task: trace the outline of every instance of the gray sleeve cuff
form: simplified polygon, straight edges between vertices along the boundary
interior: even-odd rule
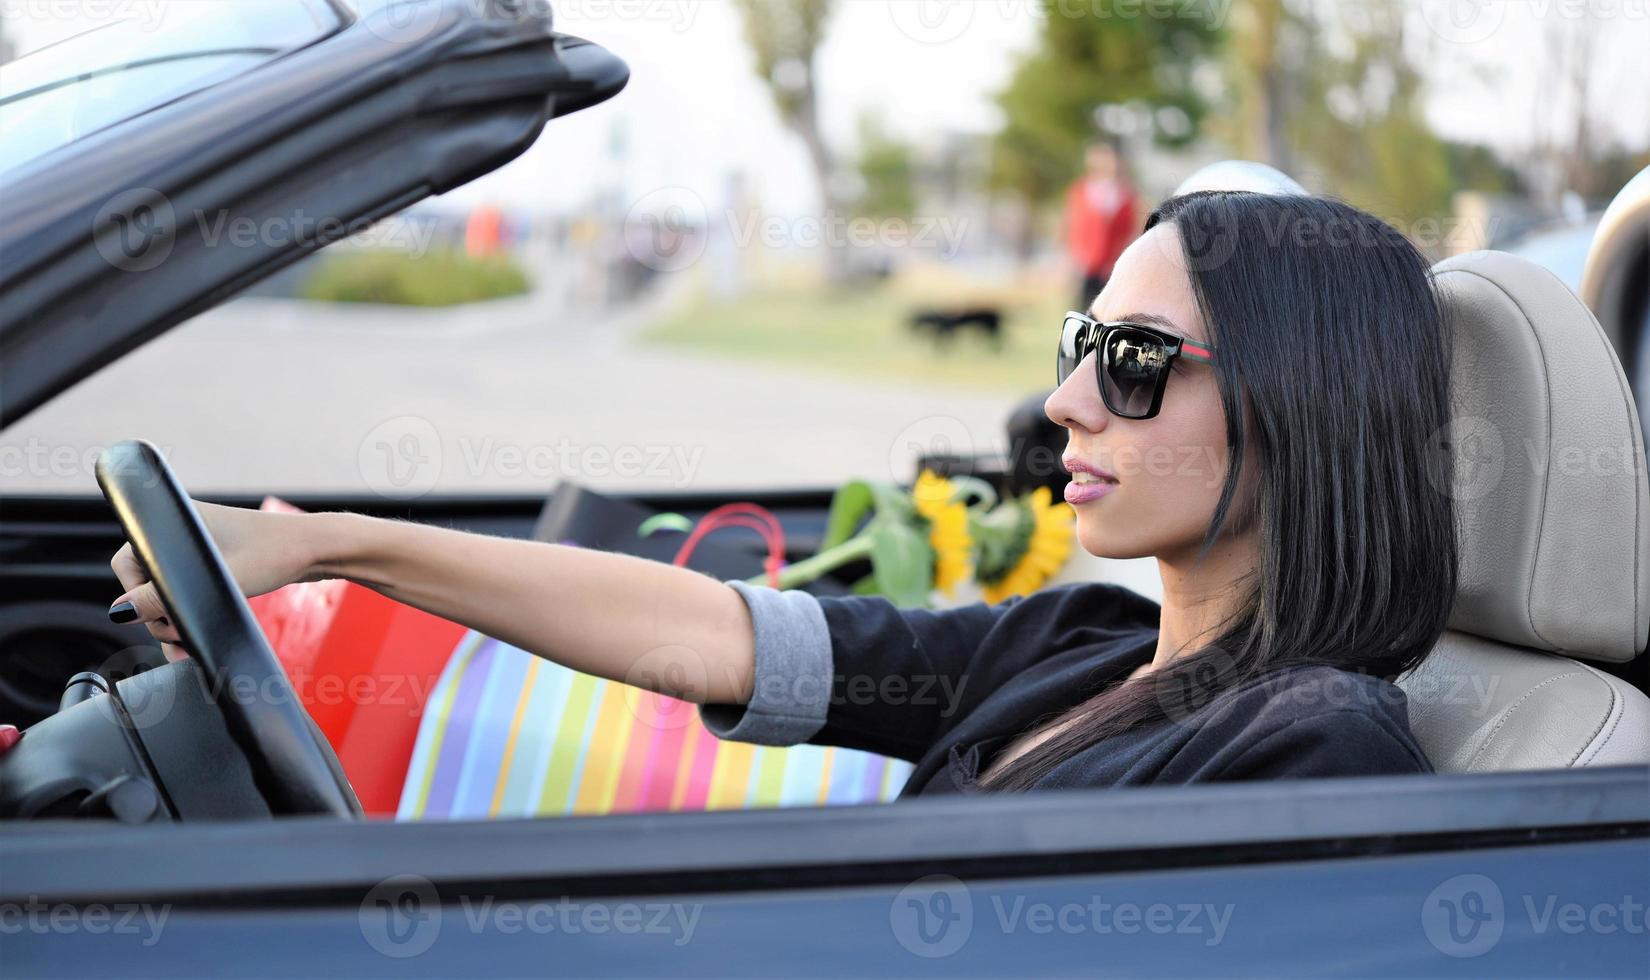
[[[822,729],[827,719],[833,663],[830,636],[822,608],[813,596],[800,590],[778,590],[733,579],[726,582],[746,601],[755,630],[755,674],[753,695],[748,705],[708,704],[700,707],[701,719],[709,731],[719,738],[766,745],[793,745],[807,740]]]

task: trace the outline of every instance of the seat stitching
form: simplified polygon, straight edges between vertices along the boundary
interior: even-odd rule
[[[1609,720],[1617,704],[1622,699],[1614,687],[1606,679],[1605,688],[1609,693],[1611,701],[1609,710],[1589,741],[1583,744],[1569,765],[1585,764],[1580,761],[1583,754],[1597,755],[1614,732],[1625,713],[1625,708],[1619,713],[1614,713],[1614,721],[1610,723],[1610,732],[1600,735],[1605,721]],[[1586,665],[1581,665],[1589,672],[1599,674],[1596,670]],[[1593,751],[1588,753],[1589,746]]]
[[[1467,761],[1468,768],[1480,756],[1514,712],[1526,701],[1542,688],[1558,680],[1573,676],[1584,675],[1584,671],[1576,670],[1552,676],[1529,690],[1515,702],[1502,711],[1496,724],[1484,738],[1479,747]]]

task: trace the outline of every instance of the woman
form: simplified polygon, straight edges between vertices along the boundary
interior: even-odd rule
[[[1156,210],[1087,315],[1068,314],[1060,338],[1060,383],[1045,409],[1067,432],[1067,490],[1082,545],[1097,556],[1156,556],[1164,587],[1162,607],[1113,584],[1075,584],[1004,602],[943,611],[901,610],[879,597],[821,598],[727,582],[638,558],[339,514],[287,515],[200,506],[242,589],[253,595],[296,581],[341,576],[571,667],[702,703],[705,721],[719,736],[782,745],[804,740],[867,749],[916,762],[906,794],[1429,771],[1409,728],[1403,695],[1388,679],[1420,661],[1443,630],[1455,588],[1456,551],[1448,463],[1423,451],[1446,420],[1448,343],[1423,258],[1398,232],[1350,206],[1322,199],[1208,192],[1174,199]],[[179,639],[128,545],[111,563],[128,590],[110,615],[144,621],[163,642]]]

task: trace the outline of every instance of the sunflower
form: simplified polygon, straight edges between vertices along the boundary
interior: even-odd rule
[[[968,576],[972,546],[966,503],[956,499],[956,491],[952,482],[924,469],[912,490],[912,497],[916,510],[928,523],[928,539],[935,556],[933,585],[949,596],[954,594],[954,587]]]
[[[1027,595],[1036,590],[1064,564],[1070,553],[1075,514],[1065,502],[1053,503],[1050,488],[1040,487],[1031,494],[1009,500],[976,518],[973,535],[978,545],[975,577],[987,602],[996,603],[1015,595]]]

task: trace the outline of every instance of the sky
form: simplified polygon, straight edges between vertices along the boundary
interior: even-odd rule
[[[562,211],[602,188],[633,199],[655,188],[681,186],[711,200],[734,170],[748,174],[770,213],[803,213],[814,206],[815,191],[802,147],[781,125],[764,88],[755,80],[736,10],[728,0],[564,0],[554,3],[557,29],[587,37],[622,56],[633,70],[628,89],[610,103],[554,122],[526,156],[447,197],[451,205],[491,202]],[[1650,139],[1650,0],[1421,0],[1413,19],[1434,82],[1426,108],[1430,120],[1444,135],[1517,151],[1546,131],[1567,129],[1575,111],[1566,89],[1552,74],[1546,38],[1567,19],[1587,18],[1601,25],[1592,57],[1594,116],[1619,139],[1642,148]],[[1018,54],[1033,45],[1042,13],[1035,0],[839,0],[818,64],[824,128],[836,146],[851,145],[862,113],[880,113],[892,131],[921,143],[954,132],[990,133],[1000,121],[991,97],[1006,84]],[[0,18],[21,50],[30,50],[110,20],[160,16],[166,4],[223,2],[227,0],[0,0]],[[1231,0],[1056,0],[1091,8],[1105,16],[1198,3],[1222,17],[1237,16]]]

